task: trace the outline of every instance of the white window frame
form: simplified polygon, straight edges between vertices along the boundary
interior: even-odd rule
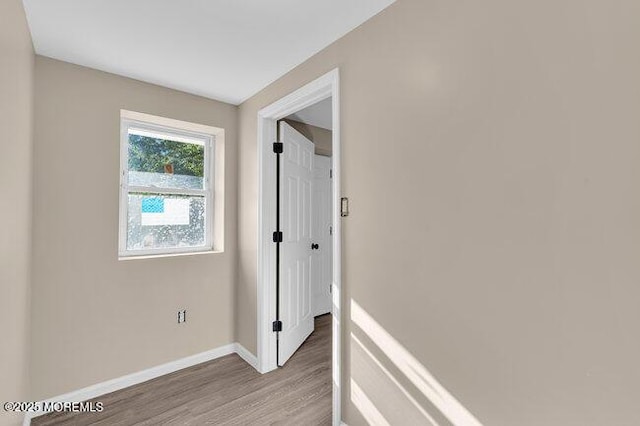
[[[120,259],[213,252],[214,248],[214,192],[215,184],[214,180],[215,150],[216,138],[215,134],[188,130],[184,127],[191,127],[189,122],[183,127],[176,125],[179,121],[150,116],[151,120],[144,120],[128,117],[133,114],[125,114],[124,110],[121,116],[120,166],[119,246],[119,255]],[[128,220],[128,196],[130,192],[138,193],[142,192],[160,195],[170,195],[203,196],[205,200],[205,244],[201,246],[189,247],[162,248],[141,250],[127,250]],[[130,129],[140,130],[167,136],[169,140],[186,141],[197,141],[204,144],[204,186],[203,190],[170,188],[160,188],[152,186],[129,186],[128,179],[128,163],[129,133]],[[162,120],[171,121],[171,125],[157,123]],[[146,114],[137,114],[141,116],[147,116]]]

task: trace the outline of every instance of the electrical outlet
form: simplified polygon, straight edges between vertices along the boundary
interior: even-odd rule
[[[186,309],[184,310],[179,310],[177,313],[177,319],[179,324],[182,323],[186,322]]]

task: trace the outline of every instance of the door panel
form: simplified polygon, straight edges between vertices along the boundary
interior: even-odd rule
[[[331,297],[330,288],[332,281],[332,252],[333,248],[331,231],[332,221],[332,205],[331,170],[331,157],[316,155],[314,159],[314,178],[312,223],[312,242],[318,244],[318,249],[313,251],[312,266],[314,272],[312,276],[313,303],[314,317],[331,312]]]
[[[280,264],[281,278],[279,298],[282,326],[282,330],[278,337],[278,364],[283,365],[314,330],[314,320],[312,300],[313,293],[311,276],[314,272],[312,268],[311,236],[313,180],[314,144],[286,123],[280,122],[280,139],[283,144],[283,150],[280,181],[282,185],[280,195],[281,228],[283,232],[283,241],[280,245]]]

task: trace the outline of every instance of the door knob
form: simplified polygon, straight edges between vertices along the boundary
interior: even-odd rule
[[[311,248],[312,250],[316,249],[315,250],[319,249],[319,244],[315,243],[313,243],[311,244]]]

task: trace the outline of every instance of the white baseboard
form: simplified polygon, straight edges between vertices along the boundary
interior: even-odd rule
[[[257,357],[254,355],[241,344],[239,343],[235,343],[235,352],[246,362],[250,365],[257,371],[259,372]]]
[[[158,377],[172,373],[176,371],[219,358],[236,352],[243,360],[257,370],[257,358],[243,346],[239,343],[231,343],[226,345],[190,356],[117,378],[113,379],[90,386],[42,401],[43,402],[55,402],[59,401],[70,402],[82,402],[128,387],[145,382]],[[23,426],[29,426],[32,418],[47,414],[47,412],[40,411],[33,413],[26,413],[23,422]]]

